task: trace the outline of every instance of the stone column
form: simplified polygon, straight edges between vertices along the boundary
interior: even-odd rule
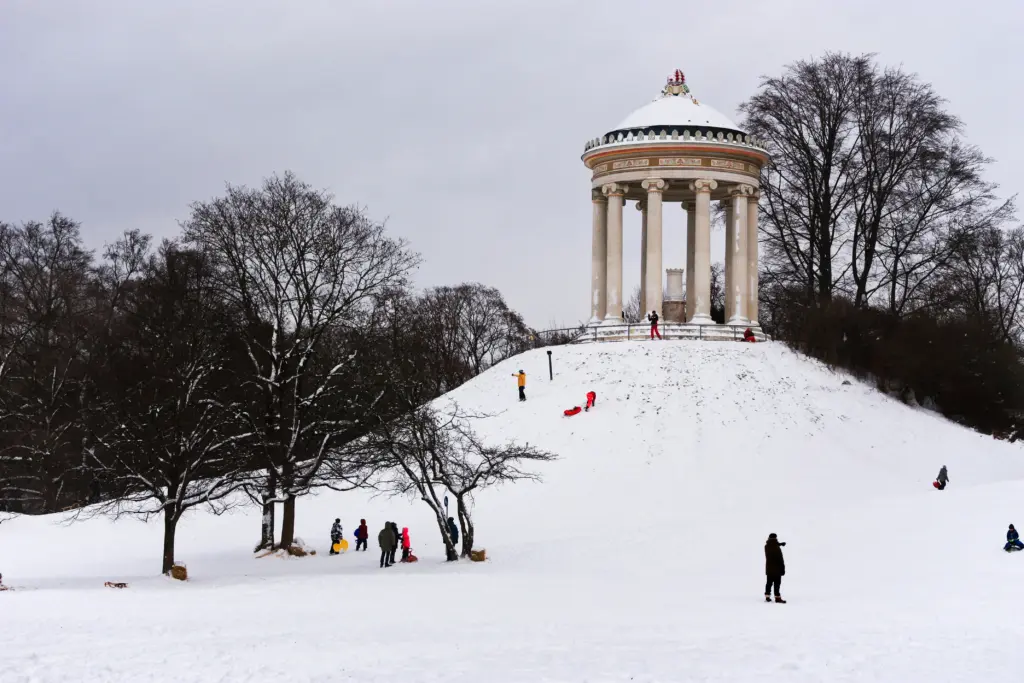
[[[725,293],[726,323],[732,325],[746,325],[750,323],[747,317],[748,306],[747,289],[748,285],[747,272],[747,211],[748,199],[754,189],[749,185],[742,184],[731,187],[729,194],[730,198],[727,214],[726,249],[726,282]]]
[[[607,198],[598,190],[592,190],[592,203],[593,207],[592,226],[592,254],[591,315],[590,324],[595,325],[603,321],[607,313]]]
[[[664,292],[662,224],[662,194],[667,186],[666,180],[658,179],[647,179],[640,184],[647,192],[647,230],[645,288],[646,296],[644,300],[646,312],[656,311],[659,316],[663,315],[662,305]]]
[[[607,264],[606,268],[607,286],[607,307],[605,322],[609,324],[616,324],[622,321],[623,302],[622,293],[622,283],[623,205],[626,186],[616,183],[609,183],[602,187],[603,194],[608,198],[607,205]]]
[[[646,297],[647,250],[648,238],[648,217],[646,200],[637,201],[636,208],[641,214],[641,250],[640,279],[639,305],[641,314],[645,305]]]
[[[686,301],[685,318],[687,322],[693,318],[695,299],[694,271],[695,239],[695,204],[692,200],[682,204],[686,214],[686,268],[685,272],[686,282]]]
[[[756,189],[748,198],[747,211],[747,243],[748,311],[747,316],[751,326],[759,325],[758,319],[759,313],[759,302],[758,298],[759,288],[758,255],[758,207],[759,193]]]
[[[690,189],[696,193],[694,227],[694,262],[693,271],[694,293],[693,314],[690,319],[691,323],[704,325],[713,323],[710,313],[710,192],[717,188],[717,182],[710,179],[699,179],[691,182]]]

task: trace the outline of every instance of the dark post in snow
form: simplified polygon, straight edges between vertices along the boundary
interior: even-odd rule
[[[548,349],[547,353],[549,362],[549,379],[553,382],[553,378],[552,355],[552,351]]]

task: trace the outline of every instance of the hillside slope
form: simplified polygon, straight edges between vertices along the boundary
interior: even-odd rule
[[[324,549],[331,520],[340,515],[348,537],[361,516],[368,519],[373,537],[386,518],[409,527],[422,563],[379,570],[376,552],[298,560],[252,559],[259,514],[248,507],[218,518],[199,512],[181,522],[178,553],[193,577],[186,586],[152,576],[159,564],[160,525],[97,519],[68,526],[53,518],[22,518],[0,524],[0,571],[18,590],[0,596],[0,607],[14,637],[0,654],[0,680],[64,680],[70,667],[82,668],[77,680],[438,680],[853,681],[1020,680],[1012,654],[1024,632],[1010,599],[1024,572],[1024,555],[1000,551],[1007,522],[1024,520],[1024,452],[899,403],[774,344],[667,342],[554,348],[555,381],[549,378],[543,349],[509,360],[439,400],[487,414],[476,427],[489,440],[526,440],[562,456],[542,469],[543,480],[482,492],[477,499],[478,542],[493,559],[484,565],[446,565],[426,506],[412,501],[329,493],[299,503],[298,533]],[[787,541],[786,606],[762,604],[764,538],[773,531]],[[567,419],[561,411],[581,403],[590,388],[599,394],[596,409]],[[521,367],[529,374],[528,402],[519,404],[512,373]],[[941,493],[929,485],[941,465],[948,465],[952,485]],[[128,591],[103,590],[103,580],[130,581]]]

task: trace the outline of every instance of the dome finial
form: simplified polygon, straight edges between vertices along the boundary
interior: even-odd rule
[[[685,75],[680,69],[676,69],[673,74],[668,77],[666,85],[662,93],[663,96],[674,96],[689,95],[690,91],[686,84]]]

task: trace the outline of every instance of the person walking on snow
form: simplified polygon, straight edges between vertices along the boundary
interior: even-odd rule
[[[458,547],[459,532],[459,528],[452,517],[449,517],[447,521],[447,525],[450,537],[454,546]]]
[[[401,541],[402,553],[401,562],[408,562],[411,546],[408,528],[403,527]]]
[[[949,479],[946,466],[944,464],[940,470],[937,478],[938,488],[939,490],[943,490],[949,482]]]
[[[383,568],[390,567],[392,563],[390,559],[393,554],[396,540],[391,528],[391,522],[385,522],[385,526],[378,534],[378,542],[381,550],[380,567]]]
[[[785,565],[781,547],[786,545],[785,542],[779,542],[776,534],[771,532],[765,545],[766,571],[765,602],[771,602],[770,592],[774,587],[774,598],[776,603],[787,603],[780,595],[781,580],[785,573]]]
[[[519,398],[520,402],[526,401],[526,396],[525,392],[526,384],[526,373],[521,369],[516,373],[511,376],[517,377],[518,384]]]
[[[334,545],[338,544],[343,538],[342,526],[340,522],[340,518],[337,518],[331,528],[330,534],[331,540],[331,548],[328,555],[340,554],[334,550]]]
[[[1015,529],[1013,524],[1010,524],[1006,536],[1007,542],[1003,549],[1008,552],[1014,549],[1020,550],[1024,550],[1024,544],[1020,541],[1018,532]]]
[[[659,316],[656,312],[652,310],[650,314],[648,314],[647,318],[651,325],[650,332],[650,337],[653,341],[656,335],[660,341],[661,337],[658,327]]]
[[[360,519],[360,525],[355,532],[355,536],[357,540],[356,551],[367,551],[368,529],[365,519]]]
[[[596,393],[593,391],[589,391],[586,395],[586,404],[585,411],[589,411],[589,408],[594,406],[596,403]]]

